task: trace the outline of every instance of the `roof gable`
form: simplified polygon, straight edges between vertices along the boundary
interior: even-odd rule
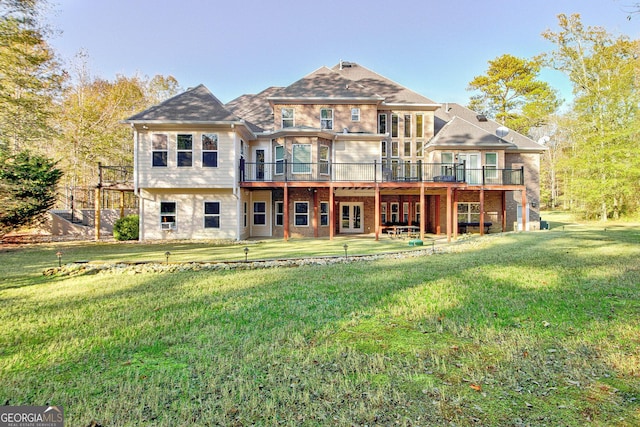
[[[143,122],[147,121],[160,122],[205,122],[228,121],[236,121],[241,120],[225,107],[204,85],[201,84],[132,116],[125,120],[125,122]]]

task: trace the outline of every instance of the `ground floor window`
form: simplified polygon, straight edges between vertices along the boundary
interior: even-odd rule
[[[408,202],[404,202],[403,205],[403,215],[402,215],[404,224],[405,223],[408,224],[410,215],[409,208],[410,204]]]
[[[253,225],[266,225],[266,202],[254,202],[253,207]]]
[[[220,228],[220,202],[204,202],[204,228]]]
[[[387,222],[387,203],[381,203],[381,222],[382,224],[386,224]]]
[[[392,203],[390,204],[391,212],[391,222],[394,223],[398,223],[399,221],[399,203]]]
[[[414,214],[415,222],[418,223],[420,222],[420,203],[415,203],[414,208]]]
[[[327,202],[321,202],[320,205],[320,226],[328,226],[329,224],[329,203]]]
[[[160,215],[161,229],[166,230],[175,229],[177,224],[176,220],[176,216],[177,202],[160,202]]]
[[[247,222],[248,216],[248,206],[247,202],[244,202],[243,205],[243,224],[245,228],[248,226],[248,220]]]
[[[284,224],[284,202],[280,201],[276,201],[278,202],[275,202],[275,225],[278,226],[283,226]]]
[[[468,223],[480,223],[480,203],[468,202],[458,202],[458,214],[457,218],[459,223],[467,222]]]
[[[295,222],[295,226],[309,226],[309,202],[295,202],[294,205],[295,219],[294,217]]]

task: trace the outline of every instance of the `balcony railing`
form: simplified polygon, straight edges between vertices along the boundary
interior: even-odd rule
[[[418,162],[412,163],[382,164],[378,162],[366,163],[330,163],[326,162],[312,163],[303,163],[282,161],[273,163],[261,162],[255,163],[245,162],[241,167],[241,182],[378,182],[451,182],[466,183],[472,185],[524,185],[524,169],[501,169],[486,167],[475,169],[466,168],[465,163],[426,163]]]

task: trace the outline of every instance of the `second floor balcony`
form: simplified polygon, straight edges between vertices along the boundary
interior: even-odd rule
[[[354,182],[373,183],[396,182],[442,182],[465,183],[469,185],[524,185],[524,168],[514,169],[499,169],[491,167],[473,168],[466,167],[465,163],[432,163],[412,162],[385,164],[379,162],[365,163],[332,163],[328,162],[308,163],[288,162],[284,160],[276,163],[260,162],[242,162],[240,168],[241,182]]]

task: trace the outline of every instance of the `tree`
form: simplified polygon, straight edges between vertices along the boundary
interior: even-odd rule
[[[52,208],[56,200],[56,187],[63,172],[55,167],[55,163],[45,157],[24,151],[17,154],[0,156],[0,236],[16,228],[37,223],[48,210]]]
[[[638,41],[632,41],[623,36],[614,37],[599,27],[584,28],[578,14],[569,16],[558,15],[560,31],[556,32],[549,30],[543,33],[544,37],[556,46],[555,50],[543,56],[546,64],[567,74],[573,85],[574,99],[572,128],[574,141],[570,159],[572,175],[565,177],[572,192],[581,202],[581,210],[585,216],[598,217],[604,220],[610,217],[617,218],[625,214],[636,212],[640,206],[639,194],[640,162],[632,153],[637,151],[637,137],[640,132],[639,123],[640,95],[638,89]]]
[[[0,150],[6,150],[15,153],[25,147],[34,145],[51,137],[52,130],[49,125],[52,112],[53,100],[58,93],[64,76],[59,69],[59,65],[51,49],[45,41],[47,30],[38,24],[36,7],[40,2],[33,0],[0,0]]]
[[[548,116],[557,110],[560,104],[555,91],[545,82],[538,80],[541,65],[538,60],[528,60],[505,54],[489,62],[489,67],[486,75],[477,76],[469,83],[468,90],[475,90],[481,92],[471,97],[469,108],[476,111],[482,112],[502,123],[506,126],[526,135],[530,128],[544,124]]]

